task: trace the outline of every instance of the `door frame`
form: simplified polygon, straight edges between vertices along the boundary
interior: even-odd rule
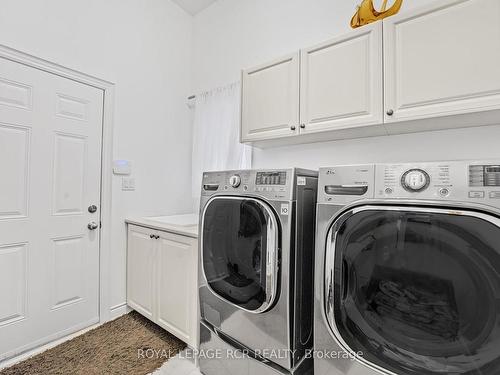
[[[112,318],[111,309],[109,305],[110,299],[109,291],[110,287],[110,279],[109,275],[111,239],[112,207],[112,182],[113,176],[112,172],[113,148],[114,106],[114,96],[115,84],[88,74],[63,66],[4,45],[0,43],[0,57],[42,71],[102,90],[103,94],[103,108],[101,150],[101,175],[100,204],[101,209],[100,216],[101,225],[99,247],[99,322],[104,323]]]

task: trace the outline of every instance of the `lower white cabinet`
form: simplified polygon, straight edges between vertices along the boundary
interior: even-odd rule
[[[127,270],[127,302],[129,306],[185,342],[193,348],[198,348],[197,269],[197,239],[191,237],[128,224]]]
[[[197,329],[196,298],[197,294],[196,277],[196,263],[197,243],[196,239],[164,232],[160,232],[157,257],[157,301],[156,308],[158,324],[175,335],[190,343]]]
[[[150,229],[137,226],[129,225],[128,234],[127,273],[127,301],[129,306],[150,319],[153,319],[154,311],[153,301],[155,293],[155,272],[156,244],[154,240],[150,237],[152,233]]]

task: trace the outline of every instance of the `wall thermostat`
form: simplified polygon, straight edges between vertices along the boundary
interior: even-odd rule
[[[113,163],[113,173],[116,175],[130,175],[131,173],[131,162],[127,160],[114,160]]]

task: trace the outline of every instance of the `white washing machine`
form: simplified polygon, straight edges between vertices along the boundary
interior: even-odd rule
[[[470,374],[493,375],[500,374],[500,160],[343,166],[321,169],[318,190],[317,231],[315,270],[315,314],[314,327],[315,375],[436,374]]]

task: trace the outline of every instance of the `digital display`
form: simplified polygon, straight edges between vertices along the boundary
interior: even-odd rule
[[[500,165],[475,165],[469,167],[469,186],[474,187],[496,187],[500,186]]]
[[[286,172],[282,171],[283,172],[258,172],[256,178],[256,185],[285,185],[286,183]]]
[[[500,173],[500,166],[487,166],[489,167],[485,167],[486,173]]]

